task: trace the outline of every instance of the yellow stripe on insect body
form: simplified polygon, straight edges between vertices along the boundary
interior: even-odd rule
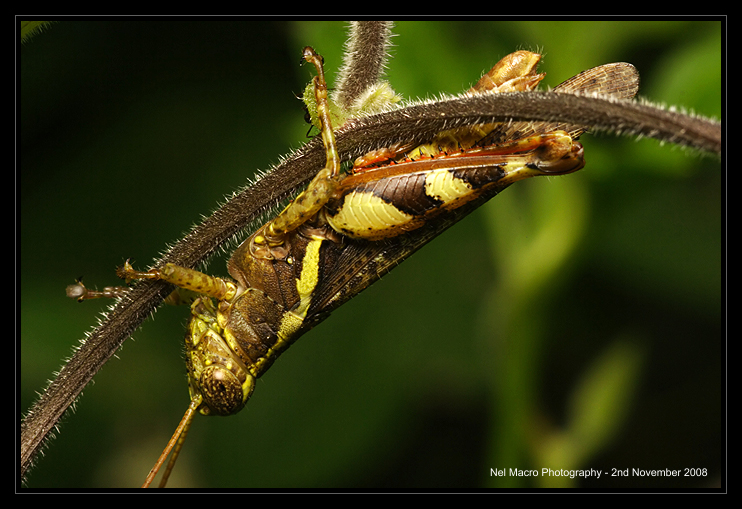
[[[311,239],[307,245],[302,261],[302,269],[300,275],[296,280],[296,285],[299,301],[294,308],[283,313],[278,326],[276,341],[261,358],[254,363],[254,371],[258,376],[264,372],[281,353],[287,349],[296,338],[299,331],[304,323],[309,307],[312,302],[312,296],[319,282],[319,270],[321,259],[320,249],[325,239]]]
[[[330,224],[340,231],[350,236],[372,239],[395,236],[417,228],[427,219],[426,215],[431,211],[452,208],[457,200],[478,194],[469,183],[462,179],[456,178],[451,170],[439,169],[424,172],[423,189],[412,189],[411,193],[424,193],[426,200],[417,200],[413,197],[404,196],[400,205],[388,201],[372,192],[353,192],[346,196],[344,203],[339,212],[331,218]],[[428,203],[422,210],[419,203]],[[407,211],[403,210],[402,205],[408,206]]]
[[[291,312],[286,312],[282,317],[279,326],[276,342],[269,348],[265,354],[254,363],[253,369],[257,378],[267,370],[278,357],[284,351],[291,345],[296,336],[296,334],[303,324],[303,318]]]
[[[394,236],[394,232],[413,221],[415,216],[403,212],[371,191],[363,192],[354,191],[346,195],[342,204],[336,214],[327,216],[329,224],[336,230],[347,236],[357,238],[365,238],[371,240]]]
[[[442,202],[444,206],[453,202],[472,193],[473,189],[471,184],[455,176],[450,170],[436,170],[431,172],[426,176],[425,183],[425,190],[426,194]]]
[[[290,312],[298,317],[302,320],[306,317],[307,311],[311,302],[312,295],[319,281],[320,250],[323,240],[321,239],[312,239],[307,245],[302,261],[302,270],[300,276],[296,281],[296,286],[300,301],[297,307]]]

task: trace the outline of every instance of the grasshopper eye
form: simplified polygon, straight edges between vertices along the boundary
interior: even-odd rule
[[[244,406],[242,387],[237,377],[229,370],[217,365],[213,365],[204,369],[201,376],[200,383],[206,405],[212,414],[223,415],[230,415],[238,411]]]

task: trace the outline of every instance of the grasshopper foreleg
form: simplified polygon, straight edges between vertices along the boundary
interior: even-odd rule
[[[117,268],[117,276],[128,281],[139,279],[161,280],[175,285],[180,288],[220,300],[231,300],[237,295],[237,286],[232,282],[218,277],[210,276],[195,270],[169,263],[160,268],[151,269],[145,272],[134,270],[127,259],[123,267]]]

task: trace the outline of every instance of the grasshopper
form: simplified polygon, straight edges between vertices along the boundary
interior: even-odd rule
[[[570,174],[584,167],[584,149],[577,139],[584,131],[582,127],[541,123],[488,124],[444,131],[428,144],[418,146],[398,145],[377,150],[357,160],[348,173],[342,171],[334,136],[322,59],[310,46],[304,49],[303,60],[315,66],[316,73],[311,85],[317,122],[325,149],[326,163],[304,190],[286,208],[251,235],[235,250],[227,265],[231,279],[212,276],[186,267],[169,264],[146,271],[137,271],[127,262],[116,274],[127,281],[143,279],[161,280],[198,295],[192,302],[186,344],[190,405],[168,444],[142,486],[148,487],[171,451],[175,449],[159,486],[164,487],[195,414],[230,415],[240,411],[252,395],[256,381],[293,342],[437,235],[513,183],[534,176]],[[496,93],[533,90],[545,75],[534,72],[541,55],[523,51],[506,56],[467,93]],[[556,87],[556,93],[598,92],[631,98],[636,92],[637,74],[630,64],[611,64],[586,71]],[[80,282],[67,288],[69,296],[81,300],[122,295],[126,288],[108,287],[99,293],[88,289]]]

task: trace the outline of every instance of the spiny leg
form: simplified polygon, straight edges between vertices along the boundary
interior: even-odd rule
[[[129,291],[129,287],[119,286],[112,286],[104,287],[101,291],[88,289],[83,283],[81,278],[78,278],[75,284],[67,286],[66,291],[67,297],[75,299],[79,302],[101,298],[111,298],[115,299],[123,297]],[[163,302],[170,305],[191,304],[194,299],[198,297],[198,293],[181,288],[177,288],[167,296]]]
[[[266,246],[274,247],[282,245],[286,234],[296,229],[317,214],[327,202],[329,198],[336,188],[340,180],[340,159],[338,154],[331,122],[328,102],[327,85],[324,74],[322,57],[315,53],[311,47],[304,47],[303,59],[316,67],[317,75],[313,79],[318,116],[321,124],[321,132],[326,154],[326,165],[314,178],[309,184],[306,190],[301,193],[275,218],[263,227],[253,238],[253,246]],[[261,252],[258,248],[252,252]]]
[[[490,155],[509,155],[525,153],[530,153],[543,162],[553,162],[557,161],[570,152],[575,142],[566,131],[559,130],[547,133],[534,135],[507,142],[465,150],[444,155],[451,158]]]
[[[160,268],[151,269],[145,272],[134,270],[127,259],[124,266],[117,269],[117,276],[128,281],[139,279],[161,280],[193,292],[220,300],[231,300],[237,294],[237,286],[232,282],[221,278],[208,275],[195,270],[169,263]]]

